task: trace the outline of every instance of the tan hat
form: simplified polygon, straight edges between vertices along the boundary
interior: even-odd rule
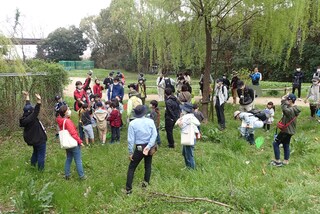
[[[232,75],[234,76],[238,75],[238,72],[236,71],[232,71]]]
[[[238,110],[239,111],[235,111],[234,113],[234,117],[236,120],[236,117],[242,112]]]

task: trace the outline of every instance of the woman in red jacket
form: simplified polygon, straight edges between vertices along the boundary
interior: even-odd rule
[[[68,180],[70,179],[70,175],[71,175],[70,171],[70,167],[72,162],[72,159],[74,159],[76,166],[77,171],[80,178],[82,180],[86,179],[83,169],[81,155],[81,151],[80,147],[83,146],[82,141],[78,135],[78,133],[75,126],[71,120],[70,118],[71,114],[71,110],[65,105],[60,108],[59,112],[60,116],[57,117],[56,120],[61,131],[63,128],[63,124],[65,120],[64,129],[68,131],[73,138],[78,142],[78,146],[75,147],[70,149],[66,149],[66,153],[65,172],[65,179]]]

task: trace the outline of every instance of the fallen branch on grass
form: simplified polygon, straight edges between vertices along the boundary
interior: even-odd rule
[[[203,201],[216,204],[220,206],[221,206],[233,209],[233,207],[227,204],[222,203],[217,201],[206,198],[192,197],[180,196],[170,195],[165,193],[151,192],[150,192],[152,195],[161,196],[172,198],[182,199],[184,200],[188,200],[190,202]]]

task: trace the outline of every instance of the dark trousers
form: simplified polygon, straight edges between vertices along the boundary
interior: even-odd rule
[[[317,105],[311,105],[310,103],[310,109],[311,117],[315,117],[315,116],[317,109]]]
[[[168,147],[173,148],[174,148],[174,142],[173,133],[173,129],[175,124],[175,120],[169,119],[171,118],[166,118],[165,121],[165,128],[167,136],[168,143]]]
[[[34,166],[38,165],[38,170],[42,171],[43,170],[44,170],[45,165],[46,147],[46,142],[45,142],[38,145],[34,145],[33,148],[33,152],[31,158],[31,165]]]
[[[280,160],[280,150],[279,145],[282,144],[283,144],[284,154],[284,160],[289,160],[290,156],[290,143],[291,137],[292,135],[282,132],[280,132],[273,143],[273,146],[275,158],[276,160]]]
[[[215,108],[217,116],[218,121],[218,125],[219,124],[221,128],[225,128],[225,121],[224,108],[224,104],[220,105],[220,102],[218,97],[216,100]]]
[[[294,94],[296,89],[298,90],[298,98],[302,97],[301,96],[301,84],[297,87],[293,87],[292,90],[293,95]]]
[[[111,127],[111,143],[114,143],[116,141],[120,141],[120,127]]]
[[[151,169],[152,159],[152,155],[145,156],[142,151],[137,151],[139,150],[135,149],[132,159],[133,159],[130,163],[128,168],[126,185],[126,189],[127,191],[132,189],[132,185],[134,176],[134,173],[141,160],[144,159],[144,169],[145,167],[144,180],[145,182],[149,183],[151,175]]]
[[[264,124],[263,128],[266,130],[270,130],[270,124]]]

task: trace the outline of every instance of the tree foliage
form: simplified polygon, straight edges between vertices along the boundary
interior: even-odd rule
[[[53,32],[48,35],[48,37],[44,40],[42,44],[37,46],[37,53],[36,58],[44,59],[52,61],[57,62],[61,60],[80,60],[80,57],[84,52],[87,48],[89,41],[88,39],[83,37],[83,33],[80,29],[75,27],[76,26],[72,26],[68,29],[64,28],[59,28]]]

